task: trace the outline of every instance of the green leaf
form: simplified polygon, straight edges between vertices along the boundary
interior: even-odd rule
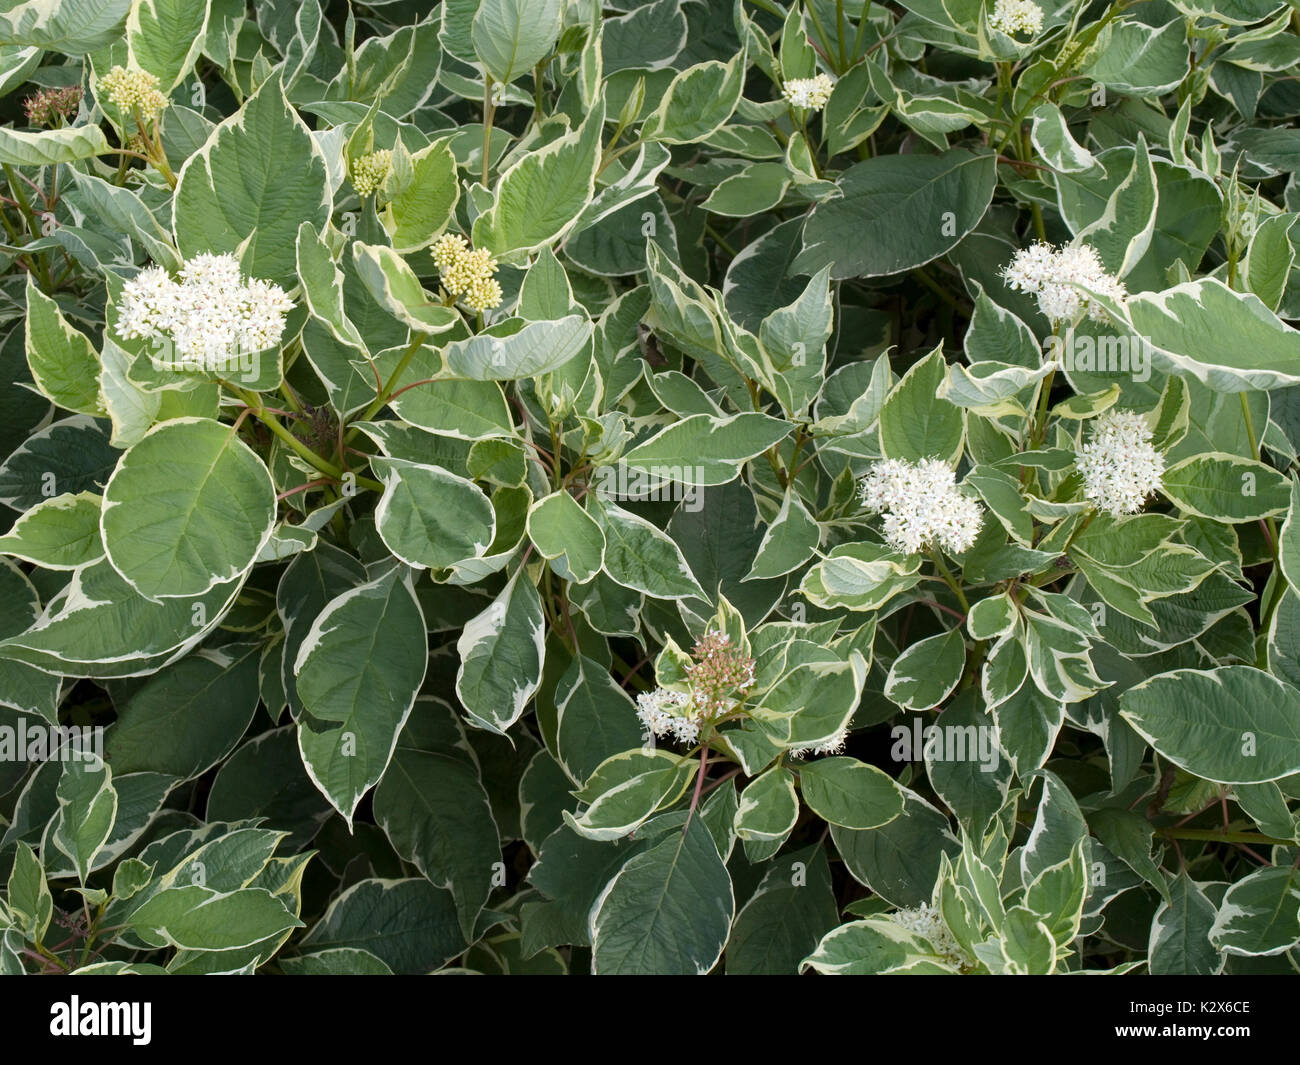
[[[967,629],[971,637],[976,640],[995,639],[1012,631],[1019,616],[1018,605],[1008,593],[1000,593],[981,600],[973,604],[966,620]]]
[[[413,270],[395,250],[385,245],[371,245],[355,240],[351,246],[356,274],[372,298],[397,320],[416,332],[441,333],[452,329],[462,321],[455,310],[429,298]]]
[[[740,101],[748,58],[743,51],[726,63],[713,59],[692,65],[678,72],[663,95],[656,110],[643,123],[642,137],[669,144],[686,144],[703,140],[719,129],[732,115]]]
[[[1297,220],[1293,213],[1269,217],[1261,222],[1255,231],[1242,264],[1242,272],[1248,288],[1271,310],[1277,312],[1287,286],[1287,282],[1296,259],[1296,252],[1289,236]]]
[[[169,946],[187,950],[214,951],[231,951],[250,946],[304,925],[286,907],[283,900],[264,888],[251,887],[224,893],[198,885],[167,888],[155,895],[136,910],[130,920],[132,930],[146,942],[156,947]]]
[[[92,158],[108,151],[110,147],[99,126],[76,126],[35,132],[12,129],[8,127],[0,128],[0,164],[23,167],[46,166]]]
[[[878,768],[848,757],[830,757],[817,760],[801,768],[799,772],[800,789],[807,805],[827,822],[846,828],[863,830],[880,828],[900,815],[904,807],[903,795],[891,777]]]
[[[286,975],[337,975],[350,976],[393,975],[392,971],[387,964],[369,951],[356,947],[338,947],[290,958],[286,957],[277,959],[277,963]]]
[[[16,923],[26,935],[39,944],[42,940],[53,916],[53,902],[42,866],[29,845],[21,841],[17,843],[7,886],[7,903],[9,911],[20,920]]]
[[[463,560],[481,557],[496,535],[496,519],[489,499],[477,485],[440,467],[395,459],[375,457],[371,461],[372,469],[386,488],[375,511],[376,527],[384,543],[398,559],[410,566],[443,569]]]
[[[739,805],[734,820],[734,831],[739,838],[747,842],[785,841],[798,820],[799,806],[792,773],[782,766],[778,765],[754,778],[741,793]]]
[[[1024,975],[1044,975],[1052,973],[1055,968],[1055,943],[1048,927],[1035,913],[1023,906],[1017,906],[1007,911],[1001,931],[1000,947],[1010,973]]]
[[[498,257],[537,250],[565,235],[594,196],[596,175],[600,160],[604,109],[602,103],[573,131],[532,152],[522,155],[499,179],[490,209],[479,215],[473,226],[473,242],[476,248],[486,248]]]
[[[397,974],[421,974],[435,971],[464,951],[466,944],[461,933],[452,895],[421,878],[392,880],[366,879],[353,884],[333,900],[323,918],[311,928],[301,945],[315,951],[350,948],[362,949],[378,957]]]
[[[567,490],[559,490],[537,501],[530,510],[527,521],[527,532],[541,556],[547,559],[561,576],[577,583],[585,583],[599,572],[604,561],[605,537],[600,527]]]
[[[80,882],[85,885],[97,855],[111,835],[118,812],[118,794],[112,783],[113,774],[107,765],[91,752],[82,751],[81,756],[64,760],[57,787],[58,812],[51,840],[56,847],[73,861]]]
[[[1267,956],[1281,953],[1300,943],[1300,885],[1295,868],[1264,867],[1231,884],[1224,896],[1208,938],[1214,947],[1227,954],[1250,957]]]
[[[185,258],[201,252],[236,253],[246,274],[276,282],[289,291],[297,284],[295,248],[300,224],[309,221],[319,233],[329,221],[333,207],[327,164],[320,146],[286,99],[278,76],[264,82],[237,113],[220,124],[181,169],[175,194],[174,225],[177,247]]]
[[[1150,26],[1136,20],[1113,23],[1103,45],[1085,68],[1085,76],[1117,92],[1137,96],[1160,96],[1178,86],[1188,74],[1189,58],[1184,24],[1176,18],[1160,27]]]
[[[761,214],[779,205],[790,183],[790,174],[783,163],[759,162],[750,165],[720,182],[700,206],[711,213],[731,217],[748,217]]]
[[[950,831],[948,819],[933,806],[911,791],[903,788],[904,804],[902,813],[881,827],[870,830],[854,830],[831,824],[831,837],[849,873],[858,881],[897,906],[917,906],[930,901],[943,856],[955,857],[960,848]]]
[[[559,368],[580,354],[589,343],[593,334],[593,325],[584,316],[574,314],[556,320],[524,323],[517,319],[465,340],[452,341],[442,350],[448,374],[476,381],[500,381],[534,377]],[[513,326],[517,327],[511,332],[505,332]]]
[[[207,419],[181,418],[159,424],[123,455],[105,488],[101,526],[108,559],[119,573],[145,597],[184,597],[202,594],[247,572],[272,533],[276,506],[274,485],[262,460],[225,425]]]
[[[803,249],[792,267],[798,273],[812,273],[829,264],[832,278],[888,276],[925,264],[947,252],[976,227],[989,207],[996,183],[996,165],[993,153],[977,154],[958,148],[939,155],[885,155],[852,165],[837,181],[842,196],[815,205],[804,228]]]
[[[618,684],[607,668],[579,653],[559,681],[554,694],[557,716],[555,749],[558,763],[575,783],[585,782],[605,760],[642,742],[642,728],[636,716],[636,706],[630,695]]]
[[[881,450],[885,457],[913,462],[926,458],[937,458],[953,466],[962,453],[965,429],[965,413],[953,403],[935,397],[947,377],[947,366],[940,346],[910,368],[886,398],[880,414]]]
[[[819,846],[783,855],[770,866],[754,893],[737,914],[726,949],[726,970],[729,975],[796,975],[802,960],[814,950],[821,939],[837,922],[837,911],[825,849]]]
[[[653,813],[674,801],[683,793],[696,768],[694,760],[659,749],[636,749],[613,755],[600,764],[576,795],[589,807],[577,816],[564,810],[564,821],[577,832],[589,839],[600,841],[614,840],[627,835],[644,823]]]
[[[74,569],[103,558],[104,550],[99,529],[101,498],[90,492],[55,496],[36,505],[21,515],[7,534],[0,538],[0,553],[34,563],[43,568],[57,570]]]
[[[961,679],[966,660],[965,643],[959,627],[942,634],[922,640],[909,646],[894,662],[887,677],[884,690],[886,697],[904,709],[918,711],[931,709],[944,701]]]
[[[449,889],[455,899],[461,930],[467,941],[473,939],[475,922],[491,892],[495,868],[502,855],[488,797],[474,767],[465,760],[400,742],[392,762],[376,790],[374,800],[375,817],[398,853],[435,885]]]
[[[131,5],[131,0],[27,0],[23,2],[6,4],[5,12],[0,18],[0,44],[24,44],[72,55],[80,55],[121,40],[122,25]]]
[[[1138,333],[1152,343],[1152,359],[1157,369],[1194,378],[1214,391],[1231,392],[1258,389],[1273,389],[1300,384],[1300,333],[1285,324],[1253,293],[1236,293],[1214,277],[1181,283],[1163,292],[1133,294],[1123,307]],[[1234,338],[1230,345],[1223,342],[1225,335]]]
[[[780,510],[766,529],[761,543],[745,580],[761,580],[781,576],[802,566],[817,550],[821,537],[821,526],[811,516],[792,486],[786,490]]]
[[[527,72],[548,55],[555,44],[561,28],[563,5],[559,0],[483,0],[472,19],[471,38],[474,51],[486,71],[494,81],[507,84],[523,73]]]
[[[510,413],[500,386],[493,380],[437,380],[404,390],[391,403],[393,410],[406,422],[424,429],[460,439],[473,440],[511,435]]]
[[[456,645],[460,663],[456,678],[456,692],[470,716],[479,727],[502,733],[517,720],[540,685],[545,653],[545,628],[542,602],[536,587],[521,566],[488,608],[466,622]]]
[[[684,484],[710,486],[726,483],[737,476],[743,463],[766,451],[786,437],[793,427],[790,423],[755,411],[722,417],[703,414],[693,415],[669,426],[625,454],[622,461],[627,467],[645,471],[652,476]]]
[[[105,411],[99,384],[100,361],[90,340],[66,321],[57,303],[42,293],[28,274],[26,291],[27,309],[24,334],[28,364],[34,381],[41,393],[60,407],[93,416],[103,415]]]
[[[118,718],[108,732],[105,742],[106,757],[119,775],[144,771],[168,774],[183,780],[194,779],[222,761],[238,744],[252,720],[259,701],[258,672],[260,647],[252,643],[197,652],[147,678],[118,709]]]
[[[1095,157],[1075,140],[1060,108],[1047,100],[1034,109],[1028,117],[1031,121],[1031,140],[1039,156],[1054,170],[1062,172],[1086,171],[1096,165]]]
[[[454,157],[445,141],[438,141],[411,155],[412,171],[410,181],[388,200],[381,216],[396,251],[404,255],[422,249],[432,242],[451,221],[460,193]]]
[[[1155,226],[1158,203],[1158,188],[1155,173],[1143,134],[1139,133],[1132,168],[1111,194],[1100,217],[1077,234],[1079,240],[1093,247],[1108,271],[1119,277],[1127,275],[1143,256],[1150,245]]]
[[[682,833],[671,831],[659,844],[629,860],[606,887],[590,915],[593,975],[704,975],[716,965],[726,944],[734,911],[734,897],[730,877],[704,824],[695,818]]]
[[[313,622],[292,664],[298,693],[307,712],[299,723],[299,743],[308,772],[322,793],[349,822],[363,794],[383,777],[424,677],[428,660],[425,624],[420,606],[399,566],[373,581],[345,592],[333,599]]]
[[[612,504],[602,502],[592,494],[589,511],[604,532],[606,544],[604,571],[617,584],[659,599],[707,598],[677,545],[664,533],[646,520]]]
[[[1264,519],[1286,511],[1289,505],[1290,489],[1286,478],[1272,467],[1239,456],[1221,453],[1195,455],[1167,469],[1161,480],[1161,489],[1183,512],[1230,524]]]
[[[144,598],[104,560],[74,572],[65,600],[29,630],[0,641],[0,654],[58,674],[97,677],[133,676],[161,665],[199,642],[214,627],[233,600],[241,580],[218,584],[201,596],[152,600]]]
[[[1120,697],[1121,716],[1165,758],[1203,779],[1221,783],[1254,783],[1276,780],[1300,771],[1300,691],[1254,667],[1235,665],[1208,670],[1181,669],[1159,675],[1128,689]]]
[[[1209,938],[1218,912],[1198,884],[1182,869],[1170,884],[1170,897],[1157,911],[1152,922],[1148,949],[1149,967],[1152,975],[1214,975],[1222,971],[1224,959]],[[1300,913],[1300,900],[1296,909]]]
[[[802,966],[823,975],[879,975],[906,972],[924,974],[952,973],[952,968],[939,960],[928,941],[899,924],[881,918],[871,918],[866,920],[849,922],[832,929],[824,936],[814,952],[802,961]]]
[[[136,65],[158,77],[161,91],[168,94],[190,72],[200,52],[206,31],[211,4],[209,0],[133,0],[127,22],[127,39],[130,57]]]

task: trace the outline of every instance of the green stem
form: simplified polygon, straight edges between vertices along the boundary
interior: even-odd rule
[[[1272,618],[1286,592],[1287,582],[1280,572],[1280,542],[1275,520],[1267,517],[1263,522],[1268,535],[1274,564],[1273,588],[1270,599],[1261,612],[1259,629],[1261,633],[1266,633],[1271,623]],[[1239,398],[1245,426],[1248,436],[1252,455],[1256,461],[1260,461],[1262,443],[1256,435],[1247,393],[1241,391]],[[1267,648],[1261,648],[1261,659],[1266,660]]]
[[[1034,228],[1039,240],[1043,243],[1047,243],[1044,219],[1041,205],[1035,201],[1030,204]],[[1032,163],[1033,150],[1029,131],[1027,127],[1022,127],[1020,131],[1021,145],[1021,158],[1023,162]]]
[[[1264,845],[1291,847],[1296,845],[1295,840],[1285,840],[1253,832],[1234,832],[1218,830],[1178,828],[1156,828],[1155,832],[1164,838],[1233,843],[1254,843]]]
[[[816,4],[811,2],[806,5],[806,9],[821,40],[826,50],[826,57],[837,77],[842,71],[842,66],[831,59],[830,52],[832,38],[827,33],[820,19]]]
[[[842,71],[848,65],[847,60],[845,31],[845,20],[843,0],[836,0],[836,30],[840,67]]]
[[[855,62],[862,54],[862,46],[865,36],[866,30],[870,23],[869,17],[870,7],[870,0],[866,0],[861,11],[858,27],[855,37],[853,48],[853,57]]]
[[[272,414],[267,410],[257,394],[237,387],[227,382],[221,382],[249,407],[257,418],[298,455],[319,471],[337,481],[343,479],[344,471],[315,452],[295,436]],[[357,483],[372,490],[382,491],[383,485],[369,478],[357,477]]]
[[[395,369],[373,402],[367,407],[358,420],[368,421],[385,406],[391,397],[398,381],[418,350],[428,338],[429,334],[416,332]],[[351,430],[345,440],[350,440],[355,430]]]
[[[944,561],[940,552],[936,547],[929,547],[926,552],[934,563],[944,581],[953,592],[965,614],[969,614],[970,605],[960,585]]]
[[[32,239],[41,237],[41,229],[26,193],[21,186],[21,182],[10,164],[4,163],[3,169],[14,197],[27,223]],[[53,290],[52,280],[47,260],[35,255],[29,255],[30,261],[38,267],[43,290],[47,294],[51,294]]]
[[[548,61],[542,59],[535,67],[533,72],[534,84],[534,123],[540,125],[543,117],[544,89],[544,72]]]
[[[1050,394],[1056,371],[1052,369],[1041,382],[1039,400],[1030,441],[1030,450],[1035,450],[1042,445],[1046,435],[1047,425],[1047,416],[1050,400]]]
[[[932,278],[923,267],[917,267],[909,271],[910,275],[922,284],[948,305],[962,314],[967,314],[958,301]]]
[[[491,135],[495,109],[492,94],[492,78],[485,73],[484,80],[484,103],[481,176],[482,184],[487,187],[489,179],[491,144]]]

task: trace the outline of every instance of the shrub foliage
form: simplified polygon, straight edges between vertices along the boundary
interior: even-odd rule
[[[54,0],[6,5],[1,17],[0,504],[0,945],[0,972],[816,973],[1289,972],[1300,940],[1300,489],[1300,270],[1300,56],[1294,7],[1278,0],[789,0],[374,0]]]

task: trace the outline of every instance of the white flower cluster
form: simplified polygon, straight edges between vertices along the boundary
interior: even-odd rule
[[[947,927],[939,911],[929,904],[923,904],[917,907],[899,910],[889,915],[891,921],[926,940],[937,955],[950,965],[963,970],[971,967],[971,961]]]
[[[146,122],[154,120],[168,103],[167,97],[158,89],[159,81],[158,77],[144,70],[130,70],[119,65],[113,68],[99,79],[98,90],[107,96],[108,100],[126,115],[138,114]]]
[[[794,758],[801,759],[811,755],[836,755],[844,752],[849,730],[847,726],[835,733],[821,744],[810,747],[791,749],[789,753]]]
[[[356,192],[363,198],[372,194],[380,187],[387,176],[391,167],[392,154],[391,150],[383,149],[359,157],[351,163],[351,182]]]
[[[1159,486],[1165,467],[1164,458],[1151,442],[1152,431],[1142,417],[1131,411],[1122,411],[1113,408],[1104,412],[1093,424],[1091,439],[1077,453],[1076,466],[1084,479],[1084,496],[1099,509],[1116,516],[1138,512]]]
[[[693,662],[686,668],[687,692],[660,688],[640,695],[637,700],[637,714],[643,725],[656,736],[671,736],[679,742],[691,744],[698,739],[702,726],[725,715],[735,708],[755,682],[755,661],[733,644],[728,634],[717,630],[708,630],[692,649]]]
[[[884,514],[884,533],[890,545],[902,553],[911,554],[938,542],[950,553],[960,553],[970,548],[978,535],[983,519],[983,508],[956,488],[954,472],[941,460],[927,459],[914,463],[891,459],[876,463],[862,481],[861,495],[864,506],[871,511]]]
[[[784,97],[792,107],[816,111],[824,107],[830,98],[834,85],[833,80],[826,74],[820,73],[813,78],[791,79],[784,84],[782,91]]]
[[[499,306],[503,298],[502,288],[493,276],[499,267],[497,261],[485,250],[471,249],[463,237],[455,234],[444,234],[430,248],[435,267],[439,270],[442,285],[450,295],[463,299],[464,303],[473,310],[482,312]]]
[[[1021,32],[1034,37],[1041,31],[1044,20],[1043,10],[1031,0],[997,0],[989,22],[992,27],[1010,36]]]
[[[260,352],[279,344],[284,328],[284,316],[295,305],[280,286],[258,278],[242,279],[238,260],[231,254],[203,254],[197,255],[184,264],[176,281],[161,266],[148,267],[124,285],[117,331],[122,338],[169,338],[175,346],[175,362],[198,369],[222,370],[239,354]]]
[[[1091,318],[1101,321],[1107,320],[1106,312],[1075,285],[1081,285],[1093,292],[1122,302],[1128,294],[1123,282],[1107,272],[1094,249],[1089,245],[1067,246],[1057,250],[1048,244],[1039,242],[1017,252],[1002,274],[1011,289],[1035,294],[1040,311],[1053,323],[1074,321],[1085,308]]]
[[[699,737],[700,719],[690,694],[660,688],[649,692],[644,692],[637,696],[637,715],[645,728],[658,737],[671,736],[679,742],[691,744]]]

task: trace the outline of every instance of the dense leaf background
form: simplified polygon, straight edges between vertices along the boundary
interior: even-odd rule
[[[792,0],[375,0],[43,0],[0,10],[0,786],[0,972],[230,973],[831,973],[1293,973],[1300,944],[1300,268],[1300,9],[1282,0]],[[144,269],[178,272],[204,254],[227,255],[290,298],[279,342],[221,370],[172,365],[123,323]],[[941,462],[983,514],[972,542],[907,552],[858,490],[884,460]],[[1119,411],[1140,416],[1163,474],[1139,513],[1111,514],[1085,491],[1086,446]],[[1123,294],[1081,290],[1092,312],[1052,320],[1003,270],[1034,242],[1090,247]],[[637,710],[734,666],[719,712],[695,735],[652,734]],[[451,281],[447,235],[495,261],[474,288]],[[159,113],[121,94],[119,67],[167,98]]]

